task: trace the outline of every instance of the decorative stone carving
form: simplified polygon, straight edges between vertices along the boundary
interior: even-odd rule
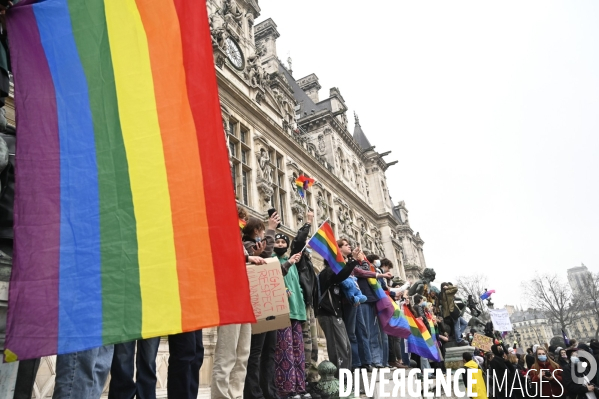
[[[317,201],[318,215],[318,219],[321,223],[325,221],[328,217],[328,214],[329,206],[326,202],[325,198],[321,192],[318,193]]]
[[[382,244],[382,237],[380,231],[377,230],[376,232],[375,230],[374,243],[377,254],[381,257],[385,257],[385,253],[384,248]]]
[[[212,42],[213,46],[218,47],[224,50],[226,49],[226,40],[229,35],[227,27],[227,23],[223,15],[222,9],[220,9],[210,15],[209,20],[210,29],[212,38]]]
[[[256,94],[255,100],[259,106],[261,103],[264,99],[265,98],[264,94],[260,91],[259,90]]]
[[[227,21],[233,21],[241,27],[241,22],[243,18],[243,13],[239,9],[237,5],[230,0],[223,0],[223,15]]]
[[[294,202],[291,206],[292,213],[293,213],[296,219],[298,225],[300,225],[304,219],[305,215],[305,206],[297,202]]]
[[[223,55],[219,53],[216,58],[216,62],[215,62],[218,68],[222,69],[222,68],[226,61],[226,59]]]
[[[353,233],[351,227],[353,223],[349,214],[348,210],[341,207],[340,207],[338,211],[338,218],[340,230],[347,235],[351,237],[353,237]]]
[[[319,135],[318,136],[318,148],[320,153],[323,154],[324,154],[326,150],[326,146],[324,140],[324,136],[325,135],[321,134]]]
[[[297,175],[293,174],[290,179],[290,183],[291,191],[290,193],[292,201],[293,202],[301,203],[302,199],[297,190],[297,186],[296,186],[295,182],[297,178]]]
[[[268,210],[271,206],[270,204],[274,191],[271,183],[262,179],[258,179],[257,184],[257,188],[259,193],[261,209],[264,212]]]
[[[258,179],[262,179],[269,183],[273,183],[272,168],[270,162],[270,157],[267,150],[261,147],[260,152],[257,156],[259,166],[258,175]]]
[[[260,54],[255,54],[248,57],[247,62],[246,68],[244,72],[244,76],[251,86],[256,87],[261,87],[265,89],[267,87],[267,83],[269,79],[269,74],[262,67],[259,62]]]

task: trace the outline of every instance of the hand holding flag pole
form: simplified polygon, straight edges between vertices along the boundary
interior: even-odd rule
[[[302,174],[297,178],[295,182],[298,193],[302,199],[303,203],[305,204],[308,209],[310,209],[307,203],[305,198],[305,194],[308,188],[310,188],[315,182],[315,180],[306,176]]]
[[[307,241],[305,245],[300,252],[303,252],[314,238],[314,234],[310,239],[310,240]],[[328,222],[331,219],[327,218],[326,219],[326,220],[321,224],[317,230],[317,232],[322,228],[324,224]]]

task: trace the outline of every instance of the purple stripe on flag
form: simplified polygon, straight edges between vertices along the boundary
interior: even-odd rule
[[[49,68],[40,40],[40,35],[32,6],[19,4],[8,12],[9,45],[12,55],[15,84],[17,109],[23,110],[29,108],[34,110],[26,113],[37,117],[22,119],[17,112],[18,140],[16,156],[16,180],[14,218],[15,252],[9,296],[6,348],[15,353],[19,359],[30,358],[32,354],[46,353],[52,354],[57,352],[58,324],[58,299],[60,227],[60,160],[57,112],[54,88]]]

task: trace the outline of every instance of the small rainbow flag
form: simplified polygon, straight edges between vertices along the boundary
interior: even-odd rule
[[[309,242],[311,248],[325,259],[335,274],[338,274],[345,266],[345,261],[340,251],[331,227],[328,222],[325,221],[318,230],[312,237]]]
[[[19,135],[15,203],[15,254],[10,286],[5,357],[9,361],[80,351],[104,345],[178,333],[225,324],[255,322],[241,245],[227,245],[231,238],[239,235],[233,224],[237,215],[225,141],[205,2],[185,0],[23,0],[7,11]],[[234,283],[237,299],[232,302],[228,290]],[[216,265],[227,265],[227,274]]]
[[[247,221],[243,219],[239,219],[239,226],[240,230],[244,230],[242,229],[246,226],[247,222]]]
[[[367,280],[375,295],[378,299],[376,304],[378,314],[383,330],[386,334],[401,338],[407,338],[410,333],[410,328],[407,321],[403,316],[397,303],[391,299],[389,295],[384,291],[381,285],[376,278],[368,278]],[[376,271],[373,265],[369,263],[370,265],[371,271]]]
[[[305,198],[305,191],[312,186],[315,182],[315,180],[311,178],[302,175],[297,178],[295,182],[297,189],[298,192],[301,197],[301,198]]]
[[[431,360],[437,361],[441,361],[441,357],[439,349],[436,342],[431,335],[422,321],[414,317],[408,306],[404,305],[404,315],[408,322],[411,332],[408,338],[408,350],[410,353],[414,353]]]

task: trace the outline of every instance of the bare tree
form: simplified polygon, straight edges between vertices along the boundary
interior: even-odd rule
[[[578,298],[582,312],[589,311],[599,320],[599,273],[595,273],[589,272],[582,276],[582,284],[586,289],[582,296]],[[599,340],[599,324],[595,334],[595,338]]]
[[[567,282],[563,280],[559,279],[557,275],[543,274],[545,275],[539,275],[531,280],[522,283],[522,290],[531,307],[538,309],[545,313],[550,322],[558,324],[563,331],[568,331],[568,327],[574,323],[578,318],[581,311],[578,298],[574,296]]]
[[[484,302],[480,297],[489,287],[487,277],[486,275],[478,274],[473,275],[463,276],[457,276],[456,284],[459,289],[458,295],[467,303],[468,296],[471,295],[477,307],[481,312],[479,319],[485,320],[489,320],[488,308]]]

